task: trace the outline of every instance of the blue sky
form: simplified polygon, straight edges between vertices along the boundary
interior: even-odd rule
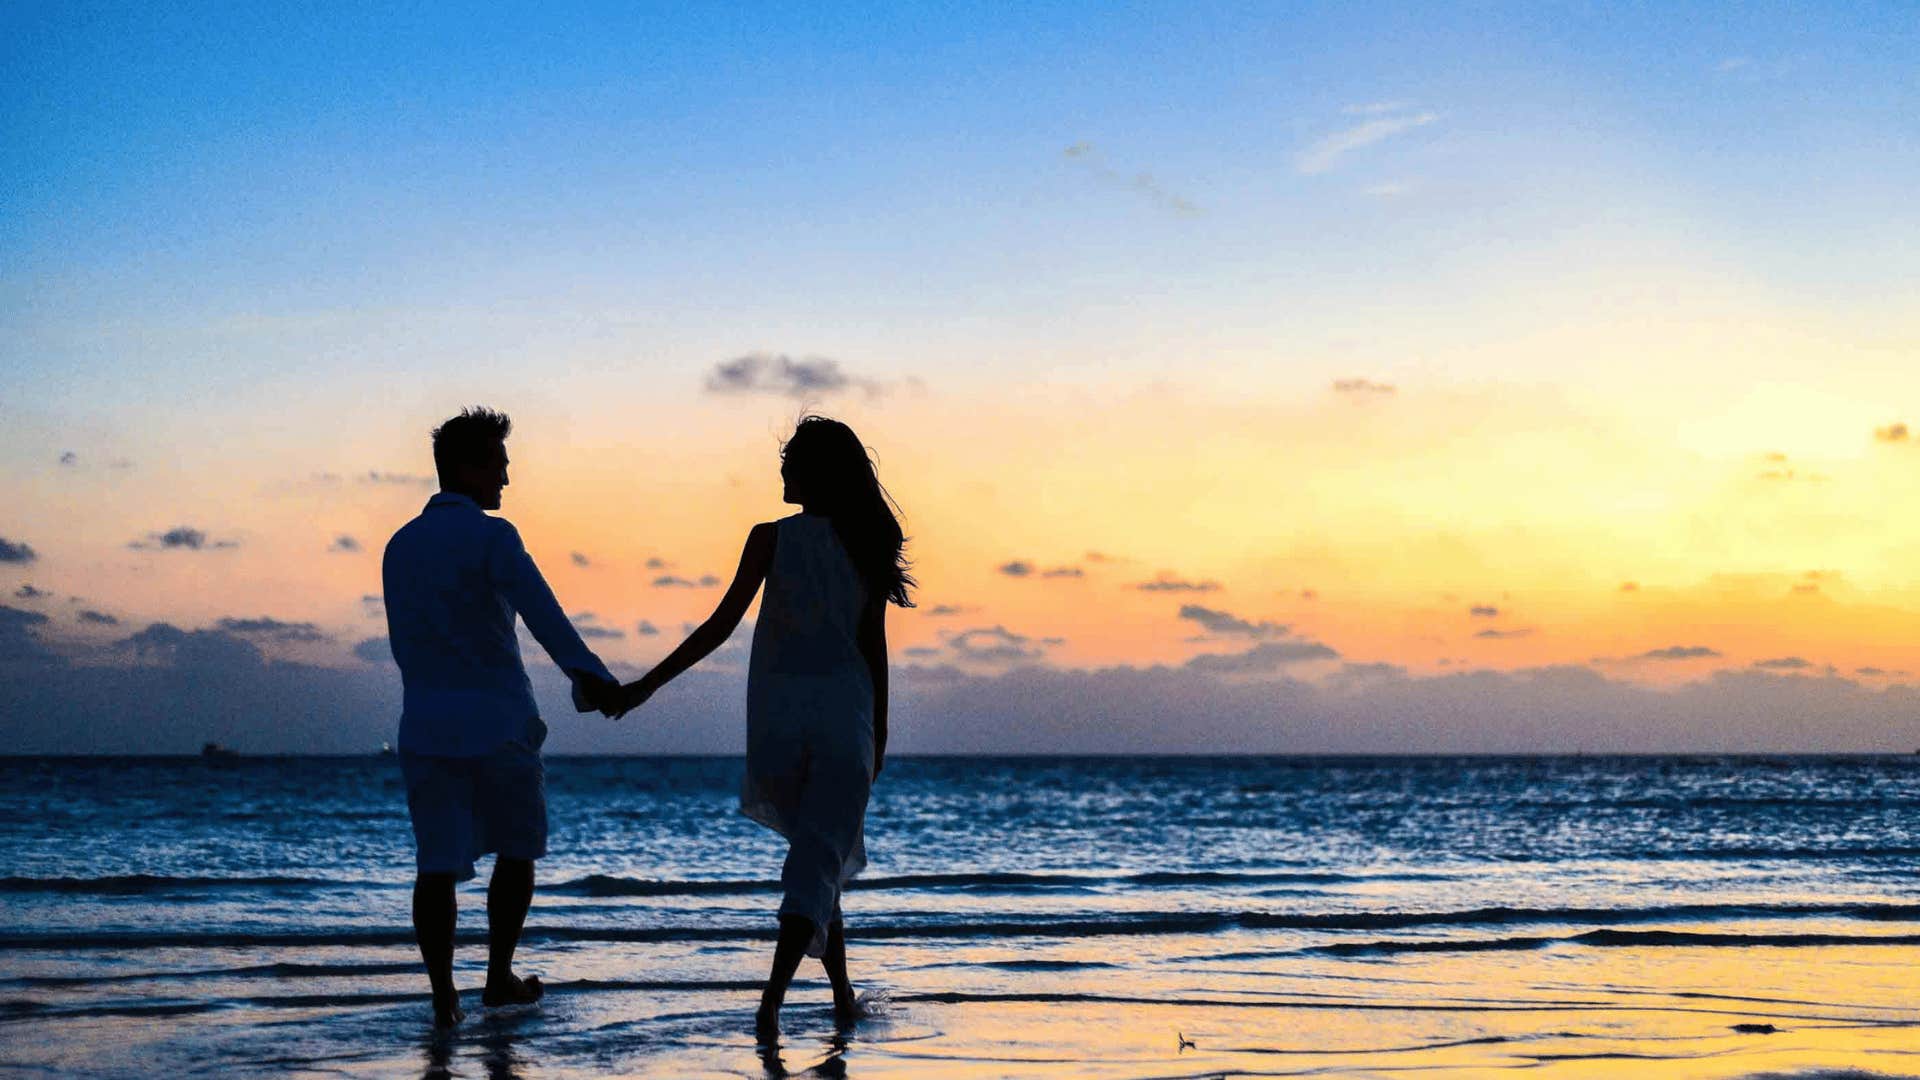
[[[1182,663],[1194,648],[1173,608],[1133,587],[1160,570],[1226,582],[1221,609],[1423,677],[1467,667],[1505,673],[1708,644],[1732,666],[1799,656],[1814,670],[1920,670],[1896,645],[1920,630],[1911,439],[1875,435],[1920,420],[1919,11],[1910,4],[1193,5],[537,6],[459,13],[441,6],[19,5],[0,13],[0,402],[0,539],[33,545],[39,561],[0,567],[8,592],[26,583],[140,626],[268,617],[319,627],[336,668],[373,628],[360,600],[377,579],[378,546],[420,494],[367,474],[423,475],[422,432],[459,405],[486,400],[521,419],[512,513],[546,564],[590,548],[594,570],[559,574],[562,596],[625,626],[696,619],[708,597],[650,590],[643,560],[665,555],[691,574],[725,569],[746,525],[782,512],[766,489],[766,452],[801,400],[707,389],[716,364],[758,353],[838,365],[848,382],[819,405],[856,421],[916,518],[925,578],[979,630],[1067,642],[1048,657],[1061,668]],[[1077,604],[995,572],[1012,559],[1066,565],[1090,549],[1129,555]],[[102,628],[45,605],[7,625],[80,664],[122,662]],[[235,546],[157,555],[127,544],[184,524]],[[902,645],[940,652],[964,627],[911,618]],[[1518,612],[1511,628],[1433,623],[1484,604]],[[640,664],[668,635],[609,645]],[[316,557],[339,534],[356,536],[360,555]]]

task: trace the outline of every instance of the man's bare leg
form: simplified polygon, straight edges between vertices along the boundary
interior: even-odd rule
[[[453,980],[452,969],[457,911],[454,875],[442,873],[422,873],[417,876],[413,897],[413,919],[416,938],[430,981],[436,1027],[449,1028],[458,1024],[464,1017]]]
[[[497,858],[488,891],[489,951],[489,968],[482,1001],[489,1007],[534,1002],[542,996],[543,988],[537,977],[517,978],[512,971],[512,962],[530,906],[534,887],[534,863],[529,859]]]

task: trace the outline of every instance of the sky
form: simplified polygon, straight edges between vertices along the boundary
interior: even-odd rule
[[[1190,5],[670,7],[541,5],[476,14],[432,6],[14,6],[0,20],[0,740],[9,752],[362,751],[393,737],[399,699],[378,592],[381,545],[434,491],[427,431],[463,405],[486,403],[515,417],[507,515],[603,658],[636,676],[713,608],[751,524],[780,517],[777,444],[804,410],[845,418],[869,445],[905,516],[920,605],[890,617],[900,751],[1189,752],[1912,750],[1920,735],[1920,253],[1920,13],[1910,5]],[[745,635],[620,725],[571,716],[552,670],[533,665],[562,752],[735,752],[741,743]]]

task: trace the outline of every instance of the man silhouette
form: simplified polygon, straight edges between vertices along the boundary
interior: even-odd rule
[[[617,683],[571,625],[510,522],[484,512],[498,509],[507,483],[509,417],[478,406],[464,410],[432,431],[432,445],[441,491],[387,543],[382,565],[391,650],[403,677],[404,701],[398,743],[417,855],[412,921],[430,981],[436,1027],[452,1027],[464,1017],[451,974],[457,916],[455,885],[474,876],[477,856],[497,854],[487,900],[490,954],[483,1003],[488,1006],[536,1002],[544,991],[537,977],[517,978],[511,963],[532,898],[535,860],[545,854],[547,826],[540,747],[546,735],[518,649],[516,614],[555,662],[575,680],[576,704],[616,712]]]

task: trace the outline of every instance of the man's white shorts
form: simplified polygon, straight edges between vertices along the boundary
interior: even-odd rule
[[[399,755],[416,845],[418,873],[448,873],[463,881],[475,877],[475,860],[488,852],[506,858],[534,860],[546,854],[547,826],[543,767],[539,752],[547,727],[537,718],[530,721],[527,734],[479,757],[443,757],[403,752]]]

